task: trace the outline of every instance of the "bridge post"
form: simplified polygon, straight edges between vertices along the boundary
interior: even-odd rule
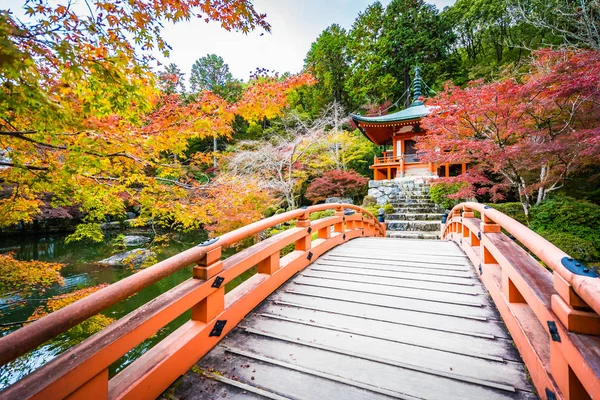
[[[343,207],[339,206],[334,212],[334,216],[341,218],[341,222],[334,224],[334,232],[339,233],[343,233],[344,231],[344,214]]]
[[[311,234],[307,231],[305,236],[299,239],[295,243],[295,250],[300,251],[307,251],[311,249],[312,239]],[[307,212],[302,215],[296,222],[296,227],[301,228],[310,227],[311,222],[310,219],[310,214]]]
[[[271,255],[258,263],[258,273],[268,274],[270,275],[277,271],[280,267],[280,250],[276,253]]]
[[[192,320],[207,323],[224,310],[224,301],[225,295],[224,286],[223,286],[192,307]],[[224,263],[220,259],[222,252],[222,247],[218,247],[210,251],[198,262],[198,266],[193,268],[193,278],[204,280],[208,280],[222,272]]]
[[[465,218],[474,218],[475,216],[473,210],[467,207],[463,207],[462,217]]]
[[[224,285],[192,307],[192,320],[207,323],[219,315],[225,308],[225,287]]]
[[[567,329],[572,332],[594,335],[600,335],[600,317],[581,297],[576,294],[571,285],[556,272],[553,273],[554,288],[558,294],[551,295],[551,306],[552,310]]]
[[[492,220],[485,216],[485,213],[482,213],[482,220],[480,224],[480,230],[482,234],[487,233],[500,233],[501,229],[500,225],[496,224]],[[482,259],[482,264],[498,264],[497,260],[493,256],[488,249],[483,243],[480,243],[480,252]]]
[[[571,367],[562,352],[564,348],[560,343],[550,340],[550,367],[552,376],[560,390],[565,400],[586,400],[591,398]]]
[[[207,280],[215,276],[223,270],[223,262],[219,261],[222,254],[222,249],[223,248],[219,247],[210,251],[199,261],[197,266],[193,268],[193,277],[197,279]]]

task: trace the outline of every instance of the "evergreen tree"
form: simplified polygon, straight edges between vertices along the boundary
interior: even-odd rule
[[[450,28],[440,16],[436,7],[421,0],[392,0],[385,12],[380,48],[385,61],[384,70],[398,81],[396,96],[400,96],[410,88],[411,78],[410,74],[414,67],[420,65],[427,67],[422,69],[425,81],[432,83],[444,78],[440,67],[449,56],[454,40],[454,36]],[[411,96],[406,96],[405,107],[410,104]]]
[[[311,47],[305,59],[305,67],[318,79],[318,84],[315,86],[316,102],[320,108],[332,102],[347,104],[348,97],[344,88],[349,69],[349,59],[347,49],[348,38],[346,30],[335,23],[323,31],[316,41],[312,43]]]

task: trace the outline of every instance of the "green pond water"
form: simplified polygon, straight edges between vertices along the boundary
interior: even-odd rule
[[[50,261],[67,264],[60,272],[64,278],[64,285],[56,285],[42,292],[34,293],[25,298],[28,303],[16,307],[6,305],[22,298],[14,296],[0,298],[0,322],[2,329],[0,336],[6,335],[18,329],[21,325],[9,326],[13,322],[27,320],[43,299],[104,283],[113,283],[135,273],[133,269],[122,267],[111,267],[101,266],[95,263],[118,252],[110,244],[111,236],[107,237],[106,242],[97,244],[77,243],[65,244],[63,235],[28,236],[5,238],[0,237],[0,253],[13,252],[18,259]],[[63,334],[58,337],[10,363],[0,367],[0,389],[13,383],[87,337],[89,333],[77,331]],[[191,266],[171,275],[125,300],[104,311],[103,314],[116,320],[187,279],[191,278]],[[188,311],[163,328],[154,335],[129,352],[111,366],[109,372],[112,377],[189,319],[192,312]],[[198,244],[207,239],[207,232],[200,231],[195,233],[175,234],[164,249],[158,255],[158,259],[162,260]],[[249,271],[228,284],[225,290],[230,290],[255,272]],[[136,230],[118,233],[151,236],[150,232]],[[230,255],[232,250],[224,254]]]

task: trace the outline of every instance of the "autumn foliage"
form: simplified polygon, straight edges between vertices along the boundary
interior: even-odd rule
[[[73,239],[101,240],[100,224],[109,216],[113,219],[123,218],[129,206],[140,210],[139,224],[155,224],[189,230],[213,223],[220,218],[215,193],[222,193],[223,178],[206,185],[206,179],[198,179],[211,153],[188,153],[190,139],[230,138],[235,114],[251,122],[276,117],[287,105],[287,95],[296,88],[313,82],[313,78],[306,74],[285,78],[262,76],[247,82],[239,102],[232,103],[209,91],[203,91],[191,100],[177,94],[160,92],[154,73],[148,66],[151,58],[146,51],[155,48],[168,52],[168,46],[160,36],[161,19],[174,22],[195,17],[220,22],[224,28],[246,32],[258,26],[268,30],[269,26],[248,0],[190,1],[167,2],[147,0],[121,3],[110,1],[94,2],[94,17],[77,14],[74,9],[57,4],[38,1],[28,2],[25,9],[33,23],[23,24],[7,12],[0,12],[0,58],[3,62],[0,74],[0,176],[4,191],[0,199],[0,228],[34,220],[44,205],[41,198],[51,196],[53,207],[77,205],[85,216]],[[231,201],[243,207],[246,192],[233,190],[227,193]]]
[[[108,286],[108,284],[101,284],[77,290],[70,293],[55,296],[49,299],[42,305],[35,309],[33,313],[27,320],[34,321],[67,306],[96,292]],[[75,344],[101,330],[111,324],[115,320],[102,314],[98,314],[89,318],[75,327],[71,328],[66,336]]]
[[[305,195],[308,199],[316,203],[324,200],[329,197],[355,198],[361,195],[365,190],[368,179],[353,171],[333,170],[324,173],[322,177],[315,179],[309,186]]]
[[[21,261],[14,258],[12,254],[0,254],[0,284],[0,295],[6,295],[12,292],[18,292],[19,295],[24,296],[37,290],[41,290],[56,283],[63,284],[64,280],[61,275],[60,271],[64,265],[56,263],[51,263],[34,260],[30,261]]]
[[[467,182],[458,196],[464,198],[487,194],[494,200],[502,199],[507,189],[513,189],[520,197],[527,213],[530,206],[542,202],[548,193],[561,188],[569,177],[586,165],[598,163],[600,152],[600,53],[593,51],[561,51],[546,50],[536,52],[527,75],[507,78],[498,82],[486,83],[482,81],[473,82],[465,88],[450,86],[429,103],[435,110],[422,121],[429,134],[419,139],[419,147],[425,161],[434,161],[440,163],[472,163],[469,172],[453,180]]]

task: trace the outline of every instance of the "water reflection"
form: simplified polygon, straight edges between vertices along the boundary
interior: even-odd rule
[[[24,299],[25,303],[17,307],[6,305],[17,300],[15,296],[0,299],[1,324],[26,320],[31,315],[42,299],[103,283],[113,283],[135,272],[128,268],[98,266],[95,262],[114,254],[110,244],[110,236],[104,243],[94,244],[75,243],[65,244],[63,235],[52,236],[34,236],[0,239],[0,253],[13,252],[18,259],[49,261],[67,264],[61,271],[65,281],[64,285],[55,285],[46,291],[34,293]],[[6,365],[0,367],[0,389],[15,382],[86,337],[63,334],[33,351]],[[191,278],[191,268],[189,267],[175,273],[106,310],[102,314],[116,320],[187,279]],[[120,371],[190,318],[189,311],[179,317],[117,361],[109,369],[111,376]],[[159,260],[170,257],[207,239],[206,232],[196,232],[189,234],[176,234],[158,256]],[[229,290],[253,274],[256,270],[252,270],[228,286]],[[19,326],[5,328],[0,334],[5,335],[19,328]],[[136,231],[127,233],[149,235],[149,233]]]

